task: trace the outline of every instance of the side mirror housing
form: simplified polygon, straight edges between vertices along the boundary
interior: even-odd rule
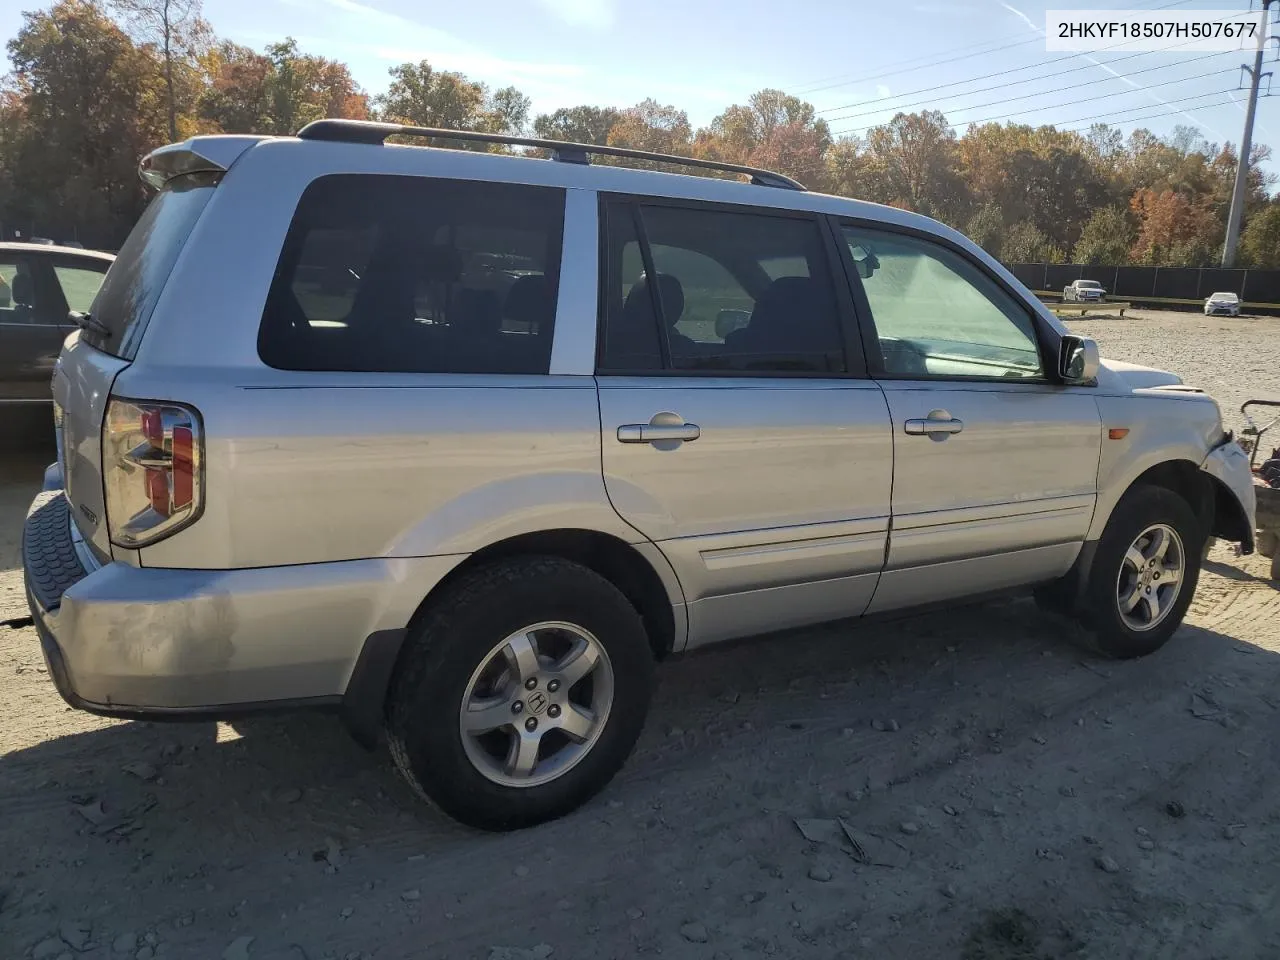
[[[1059,374],[1063,381],[1069,384],[1088,384],[1095,381],[1100,367],[1100,354],[1097,342],[1090,338],[1068,335],[1062,338],[1059,355]]]

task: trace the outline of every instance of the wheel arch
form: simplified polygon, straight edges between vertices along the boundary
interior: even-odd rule
[[[381,734],[387,694],[397,669],[404,640],[444,591],[464,575],[494,562],[521,556],[556,556],[579,563],[608,580],[624,594],[641,616],[655,658],[660,659],[682,648],[687,637],[687,617],[683,593],[673,569],[658,548],[650,543],[630,544],[612,535],[591,529],[561,528],[507,537],[471,554],[455,566],[425,594],[404,628],[378,631],[365,640],[343,696],[342,716],[350,732],[364,747],[375,748]]]
[[[655,657],[661,659],[683,645],[684,605],[683,594],[673,571],[660,552],[648,544],[630,544],[610,534],[588,529],[562,528],[510,536],[473,553],[455,567],[427,593],[408,624],[411,630],[439,594],[459,577],[493,562],[520,556],[556,556],[579,563],[605,578],[621,591],[634,606],[644,622]]]

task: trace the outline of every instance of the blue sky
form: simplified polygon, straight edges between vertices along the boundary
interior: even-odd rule
[[[1211,141],[1239,140],[1243,119],[1238,64],[1252,54],[1066,54],[1046,52],[1041,32],[1045,8],[1243,10],[1248,0],[808,0],[724,2],[701,0],[486,0],[468,3],[402,0],[205,0],[205,15],[219,34],[256,48],[291,34],[304,50],[348,62],[357,81],[372,94],[385,89],[389,65],[423,58],[496,86],[514,84],[531,96],[538,112],[578,103],[628,105],[648,96],[686,108],[695,127],[762,86],[778,86],[814,102],[836,131],[859,133],[900,109],[941,108],[954,124],[991,118],[1080,128],[1096,117],[1126,129],[1141,125],[1165,134],[1177,124],[1197,125]],[[1279,96],[1260,102],[1256,139],[1280,147]],[[12,37],[30,0],[0,0],[0,37]]]

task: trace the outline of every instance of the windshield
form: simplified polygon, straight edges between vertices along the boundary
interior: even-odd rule
[[[85,327],[81,338],[93,347],[124,359],[132,359],[164,285],[181,250],[214,190],[214,182],[206,177],[186,176],[169,184],[155,197],[129,235],[91,306],[91,315],[107,333]]]
[[[1101,284],[1095,281],[1082,280],[1077,282],[1078,287],[1086,289],[1101,289]]]
[[[1212,295],[1211,299],[1215,300],[1233,302],[1237,301],[1238,299],[1237,295],[1233,293],[1216,293]]]

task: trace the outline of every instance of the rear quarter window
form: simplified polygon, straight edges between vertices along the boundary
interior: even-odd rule
[[[341,174],[319,178],[304,191],[286,238],[260,327],[258,346],[262,360],[274,368],[297,370],[451,373],[537,374],[548,371],[557,297],[565,191],[525,185],[394,176]]]
[[[191,175],[170,182],[152,201],[120,250],[90,307],[90,314],[108,331],[105,335],[87,328],[81,334],[85,343],[124,359],[133,360],[160,295],[177,259],[216,188],[214,181],[205,176]]]

